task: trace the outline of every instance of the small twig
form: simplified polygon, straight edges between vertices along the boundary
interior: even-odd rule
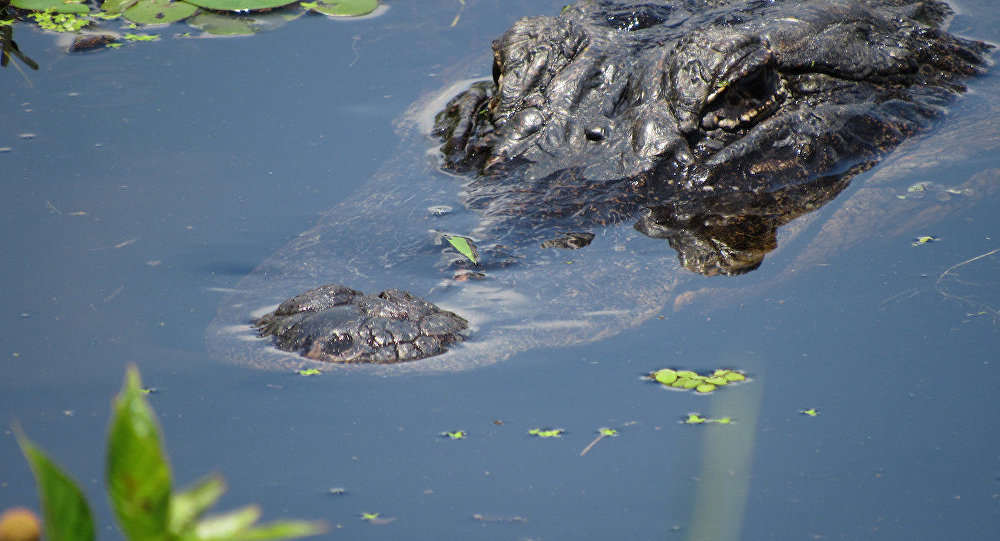
[[[879,308],[880,311],[886,311],[886,305],[890,303],[899,299],[905,295],[909,295],[905,298],[909,299],[919,294],[919,291],[910,289],[912,290],[908,290],[902,291],[885,299],[880,303]]]
[[[456,27],[465,7],[465,0],[459,0],[460,4],[460,10],[456,15],[451,23],[450,27]]]
[[[976,261],[993,255],[1000,252],[1000,248],[998,248],[958,263],[950,267],[941,273],[935,282],[935,290],[945,298],[967,303],[972,306],[980,309],[985,313],[990,314],[995,320],[1000,318],[1000,311],[982,302],[969,297],[963,297],[949,293],[941,282],[949,275],[958,280],[957,275],[954,271],[961,267]]]
[[[581,452],[579,456],[583,456],[589,452],[600,440],[606,437],[604,434],[599,434],[596,438],[585,447]]]
[[[983,258],[988,257],[1000,251],[1000,248],[998,248],[980,255],[961,262],[954,265],[945,270],[937,279],[935,283],[935,289],[944,295],[949,296],[941,287],[942,280],[948,275],[952,273],[955,269]]]

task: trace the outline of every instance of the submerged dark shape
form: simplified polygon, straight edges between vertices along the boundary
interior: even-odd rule
[[[523,18],[494,43],[494,81],[478,83],[452,99],[437,117],[434,133],[442,138],[443,168],[474,176],[465,187],[463,202],[482,216],[478,232],[501,247],[543,243],[560,248],[559,232],[580,232],[637,219],[636,229],[651,237],[668,239],[686,268],[704,274],[739,274],[756,268],[776,243],[776,228],[834,199],[854,175],[869,168],[904,139],[924,129],[963,88],[961,80],[983,72],[988,45],[952,36],[940,28],[951,11],[936,0],[676,0],[667,4],[599,0],[570,5],[557,17]],[[326,361],[353,362],[354,354],[337,356],[342,331],[309,322],[309,347],[300,334],[306,315],[296,310],[294,325],[283,322],[281,310],[257,322],[264,335],[275,335],[277,347]],[[379,354],[380,363],[420,359],[404,342]],[[325,308],[315,307],[308,316],[326,321]],[[457,327],[452,342],[463,339]]]

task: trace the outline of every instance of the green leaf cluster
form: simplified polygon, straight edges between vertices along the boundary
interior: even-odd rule
[[[529,430],[529,435],[531,435],[543,438],[547,438],[560,437],[564,433],[564,429],[544,429],[537,428]]]
[[[689,370],[677,370],[665,368],[649,373],[648,378],[668,387],[687,390],[693,389],[699,393],[709,393],[714,391],[718,388],[733,383],[745,381],[746,377],[744,373],[740,371],[725,369],[718,369],[709,375],[701,375]]]
[[[441,434],[443,437],[447,437],[454,440],[459,439],[465,439],[467,436],[467,432],[463,430],[455,430],[457,431],[445,432]]]
[[[326,528],[322,523],[299,521],[280,521],[262,525],[255,525],[261,514],[259,507],[253,505],[219,515],[203,516],[225,491],[224,481],[219,476],[209,476],[186,490],[173,491],[170,469],[157,420],[144,395],[138,371],[130,366],[123,388],[115,400],[108,438],[106,483],[110,501],[120,528],[129,541],[217,541],[289,539],[322,533]],[[45,537],[50,541],[92,541],[95,537],[94,523],[88,502],[76,483],[36,445],[18,431],[19,444],[35,476],[42,506]]]
[[[29,14],[29,17],[33,19],[40,28],[51,31],[60,32],[76,32],[91,22],[87,19],[79,16],[73,13],[59,13],[50,8],[46,10]]]
[[[378,0],[319,0],[311,2],[296,0],[106,0],[90,5],[83,0],[11,0],[10,5],[18,9],[31,12],[27,15],[43,29],[58,32],[77,32],[84,27],[101,20],[113,19],[120,16],[134,24],[145,25],[163,25],[186,20],[190,25],[210,33],[224,35],[253,33],[272,25],[260,24],[245,14],[249,12],[268,11],[280,8],[295,7],[300,15],[306,10],[335,17],[349,17],[369,14],[378,7]],[[224,24],[216,19],[232,19],[231,24]],[[214,20],[214,24],[205,24],[205,17]],[[239,32],[232,29],[233,25],[239,27]],[[215,33],[215,28],[223,28]]]

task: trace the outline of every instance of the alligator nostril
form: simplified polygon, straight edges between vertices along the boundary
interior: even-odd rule
[[[607,137],[606,129],[602,127],[593,127],[585,129],[585,136],[588,140],[597,142],[602,141]]]

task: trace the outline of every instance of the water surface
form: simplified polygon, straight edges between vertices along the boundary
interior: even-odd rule
[[[117,539],[101,484],[108,405],[128,363],[139,365],[161,421],[179,485],[213,470],[224,474],[231,488],[221,508],[259,501],[268,517],[322,518],[334,525],[330,539],[605,539],[994,539],[1000,523],[997,321],[978,307],[943,297],[934,284],[948,268],[999,247],[995,195],[941,219],[914,220],[825,254],[789,279],[784,273],[807,248],[808,235],[769,257],[760,270],[738,279],[694,279],[687,289],[722,288],[738,292],[713,295],[596,344],[528,351],[493,366],[461,373],[386,378],[345,373],[314,378],[234,367],[208,358],[204,332],[224,291],[367,180],[397,146],[392,123],[419,95],[445,86],[458,65],[474,62],[488,75],[488,43],[520,15],[558,12],[561,2],[469,2],[453,28],[458,1],[392,5],[382,17],[344,23],[311,16],[247,39],[163,40],[99,54],[66,55],[51,37],[17,26],[17,44],[43,67],[37,72],[0,71],[0,182],[0,249],[5,255],[0,292],[0,420],[15,419],[77,477],[93,501],[102,539]],[[663,391],[639,377],[665,365],[704,371],[723,366],[745,369],[754,381],[707,397]],[[951,185],[1000,167],[994,139],[983,136],[986,153],[959,142],[969,155],[895,181],[900,189],[922,180]],[[33,481],[10,432],[0,440],[0,507],[35,503]],[[998,260],[992,256],[957,268],[964,282],[946,280],[952,293],[998,307]],[[1000,94],[996,71],[973,82],[942,127],[987,115]],[[964,1],[951,29],[968,36],[1000,42],[1000,22],[990,1]],[[689,426],[678,423],[690,412],[734,418],[730,426]],[[566,429],[560,439],[531,439],[526,431],[539,426]],[[605,425],[621,432],[579,455]],[[363,522],[362,511],[396,519],[384,526]],[[438,434],[455,428],[469,431],[467,440],[449,441]],[[819,225],[838,211],[836,201],[814,218]],[[923,234],[940,240],[917,248],[910,242]],[[846,200],[867,181],[865,175],[838,199]]]

